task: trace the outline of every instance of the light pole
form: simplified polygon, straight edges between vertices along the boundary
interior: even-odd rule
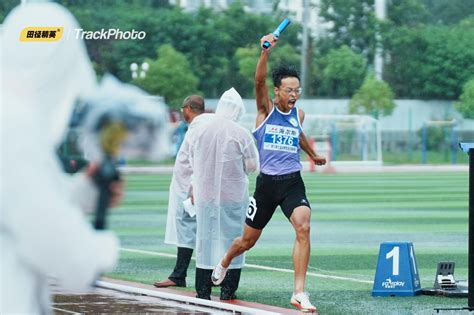
[[[147,62],[143,62],[139,67],[138,64],[134,62],[135,63],[130,64],[130,68],[132,79],[137,79],[138,77],[142,79],[143,79],[146,77],[146,73],[149,69],[149,65]]]
[[[303,0],[302,24],[303,28],[302,35],[302,40],[301,63],[300,67],[301,69],[301,83],[302,91],[301,98],[305,98],[306,94],[307,80],[308,53],[308,34],[309,12],[309,0]]]
[[[374,64],[375,74],[378,80],[382,80],[383,72],[383,49],[381,41],[380,26],[378,26],[376,34],[376,47],[375,51]],[[375,0],[375,12],[378,22],[379,23],[385,20],[387,15],[386,0]]]

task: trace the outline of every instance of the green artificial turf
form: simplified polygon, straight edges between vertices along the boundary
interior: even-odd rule
[[[306,288],[321,314],[435,314],[434,307],[467,307],[467,299],[458,299],[426,296],[406,297],[371,297],[372,284],[364,282],[373,281],[380,243],[387,241],[408,241],[414,244],[422,287],[432,287],[438,262],[443,260],[456,261],[455,275],[457,279],[467,279],[468,174],[460,172],[447,173],[408,173],[332,174],[304,173],[304,177],[308,197],[313,208],[311,234],[312,247]],[[120,207],[112,211],[109,222],[110,228],[118,234],[122,248],[120,261],[115,271],[107,276],[150,284],[157,280],[167,278],[176,262],[174,258],[154,255],[153,253],[176,254],[176,247],[164,244],[168,191],[171,175],[126,175],[127,187],[125,199]],[[237,295],[239,299],[290,308],[289,301],[293,288],[293,273],[244,267]],[[247,254],[246,260],[248,264],[292,270],[291,254],[294,242],[294,230],[278,209],[256,246]],[[194,291],[194,261],[188,270],[188,291]],[[249,191],[253,191],[255,176],[251,176]],[[138,249],[148,253],[131,252],[125,249]],[[326,278],[322,276],[346,277],[351,279]],[[213,294],[219,295],[219,288],[214,288]]]

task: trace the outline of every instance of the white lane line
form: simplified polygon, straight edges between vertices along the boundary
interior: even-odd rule
[[[356,282],[361,283],[373,284],[373,281],[365,280],[354,278],[338,276],[329,275],[318,273],[311,272],[307,272],[307,275],[322,278],[334,279],[339,280]],[[245,267],[248,267],[258,269],[271,271],[275,271],[289,273],[294,273],[294,271],[290,269],[287,269],[271,267],[259,265],[249,264],[245,263]]]
[[[321,278],[355,282],[360,283],[373,284],[373,281],[354,278],[349,277],[335,276],[312,272],[307,272],[307,275],[316,277]],[[141,254],[159,256],[163,257],[176,258],[176,254],[172,254],[156,252],[124,248],[120,248],[120,250],[127,252],[139,253]],[[258,265],[245,263],[245,267],[263,270],[274,271],[289,273],[294,273],[294,271],[290,269],[277,268],[273,267]],[[195,260],[194,256],[192,259]]]
[[[120,250],[127,252],[139,253],[149,255],[159,256],[164,257],[175,258],[178,257],[174,254],[163,253],[157,252],[147,251],[135,249],[124,248],[120,248]],[[193,260],[195,259],[193,258],[192,258]]]
[[[70,311],[63,309],[55,307],[52,307],[52,309],[58,311],[63,312],[69,314],[81,314],[81,313]]]

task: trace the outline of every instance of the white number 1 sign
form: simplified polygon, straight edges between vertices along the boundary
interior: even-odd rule
[[[395,246],[391,251],[386,254],[386,259],[388,259],[393,258],[392,269],[392,275],[399,275],[399,256],[400,248],[397,246]]]

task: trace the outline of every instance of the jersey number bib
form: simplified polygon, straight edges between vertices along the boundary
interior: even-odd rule
[[[283,151],[283,152],[296,153],[298,148],[299,138],[299,133],[297,128],[287,127],[275,125],[267,124],[265,127],[264,141],[263,148],[264,150]]]

